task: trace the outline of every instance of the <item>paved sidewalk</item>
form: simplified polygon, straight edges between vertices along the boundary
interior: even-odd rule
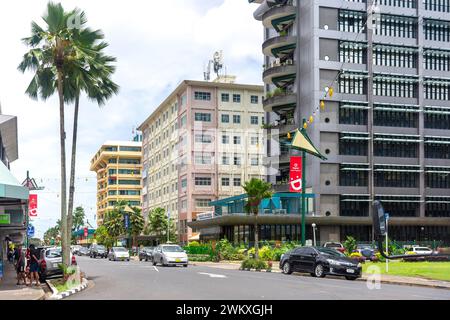
[[[392,284],[427,287],[447,289],[450,290],[450,282],[447,281],[433,280],[415,277],[409,277],[390,275],[385,275],[380,275],[381,279],[381,283]],[[234,261],[223,261],[218,263],[210,262],[194,262],[190,263],[193,265],[205,266],[223,269],[234,270],[238,270],[240,267],[240,262]],[[278,273],[282,272],[281,271],[278,266],[278,262],[273,262],[272,272]],[[364,274],[358,281],[366,281],[370,274]],[[311,276],[308,274],[304,274],[296,273],[296,275],[303,276]]]
[[[25,285],[17,286],[16,272],[13,265],[6,261],[4,264],[4,276],[2,281],[0,281],[0,300],[40,300],[44,298],[45,294],[44,290],[40,287],[32,286],[34,287],[26,287]]]

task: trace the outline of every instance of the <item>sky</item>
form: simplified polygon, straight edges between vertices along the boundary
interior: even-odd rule
[[[96,193],[96,174],[89,171],[90,160],[104,142],[108,140],[131,140],[133,128],[138,127],[182,80],[203,80],[203,72],[207,62],[216,50],[223,50],[227,74],[237,75],[237,83],[262,84],[261,69],[264,60],[261,51],[263,32],[261,23],[253,19],[253,11],[257,8],[246,0],[131,0],[125,1],[113,0],[61,0],[62,4],[67,11],[77,7],[86,12],[89,26],[104,31],[106,41],[110,44],[106,53],[117,57],[117,70],[112,80],[120,85],[120,92],[101,108],[83,97],[80,106],[77,152],[75,206],[82,205],[85,209],[88,221],[95,227]],[[59,115],[58,101],[56,96],[46,101],[33,101],[24,93],[32,77],[31,73],[22,74],[16,69],[27,49],[21,42],[22,38],[29,36],[31,20],[44,25],[42,18],[48,0],[0,1],[0,100],[3,114],[18,116],[19,159],[11,163],[11,171],[20,182],[24,181],[27,169],[38,184],[46,188],[38,193],[38,217],[32,222],[39,237],[60,218],[60,184]],[[67,165],[69,169],[73,118],[73,105],[66,105]]]

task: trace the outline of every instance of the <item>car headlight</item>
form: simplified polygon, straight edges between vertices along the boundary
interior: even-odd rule
[[[333,259],[327,259],[327,261],[329,264],[336,265],[341,265],[341,264],[340,262]]]
[[[357,267],[360,268],[362,267],[362,264],[360,263],[358,263]]]
[[[280,258],[280,260],[283,260],[284,256],[286,255],[284,254],[282,254]]]

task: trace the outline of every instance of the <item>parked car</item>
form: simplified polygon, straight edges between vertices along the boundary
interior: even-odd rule
[[[90,258],[96,258],[98,257],[103,258],[107,258],[107,251],[104,245],[92,244],[90,248],[89,249],[89,254]]]
[[[62,253],[60,247],[53,247],[51,248],[37,248],[40,252],[40,258],[39,256],[40,261],[39,274],[40,281],[43,282],[49,277],[54,276],[62,276],[63,272],[59,266],[62,262]],[[74,255],[70,254],[71,265],[77,265],[76,259]]]
[[[80,247],[80,248],[77,253],[79,257],[80,256],[89,256],[89,249],[87,247],[83,247],[84,246]]]
[[[123,247],[112,247],[110,251],[108,257],[109,260],[116,261],[130,261],[130,257],[129,253],[127,249]]]
[[[139,261],[145,260],[146,261],[152,261],[152,259],[154,247],[143,247],[139,252]]]
[[[408,250],[410,254],[429,255],[433,254],[434,252],[433,250],[427,247],[415,247],[417,246],[413,247],[409,250]]]
[[[324,277],[328,275],[344,276],[348,280],[354,280],[361,277],[362,267],[360,263],[356,262],[333,248],[317,247],[298,247],[282,255],[280,261],[280,268],[284,274],[290,274],[293,272],[305,272],[309,273],[314,277]]]
[[[357,251],[364,257],[368,259],[373,260],[373,259],[375,256],[376,251],[375,250],[370,244],[358,244],[357,247]]]
[[[325,248],[332,248],[342,253],[345,252],[345,248],[344,247],[341,243],[337,242],[326,242],[324,245]]]
[[[72,255],[73,254],[78,254],[79,249],[80,251],[81,246],[79,245],[75,245],[71,246]]]
[[[186,253],[180,246],[176,245],[171,245],[167,244],[165,245],[161,245],[157,246],[153,252],[152,261],[154,266],[158,263],[164,266],[173,265],[182,265],[187,268],[188,264],[188,257]]]

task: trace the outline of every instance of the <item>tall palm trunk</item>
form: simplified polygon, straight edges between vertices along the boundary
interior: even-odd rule
[[[256,212],[255,217],[255,222],[254,229],[255,227],[254,234],[255,242],[254,246],[255,250],[255,259],[258,260],[259,258],[259,232],[257,220],[258,215]]]
[[[78,120],[79,104],[79,100],[80,96],[78,91],[75,101],[74,117],[73,126],[73,134],[72,145],[71,162],[70,177],[69,188],[68,211],[67,224],[67,228],[68,232],[71,232],[73,223],[73,208],[74,204],[75,178],[76,153],[77,135]]]
[[[63,85],[63,78],[62,65],[58,65],[58,87],[60,119],[60,144],[61,178],[61,241],[63,260],[62,262],[68,267],[70,259],[70,254],[68,249],[67,224],[67,212],[66,185],[66,164],[65,141],[65,129],[64,108]]]

